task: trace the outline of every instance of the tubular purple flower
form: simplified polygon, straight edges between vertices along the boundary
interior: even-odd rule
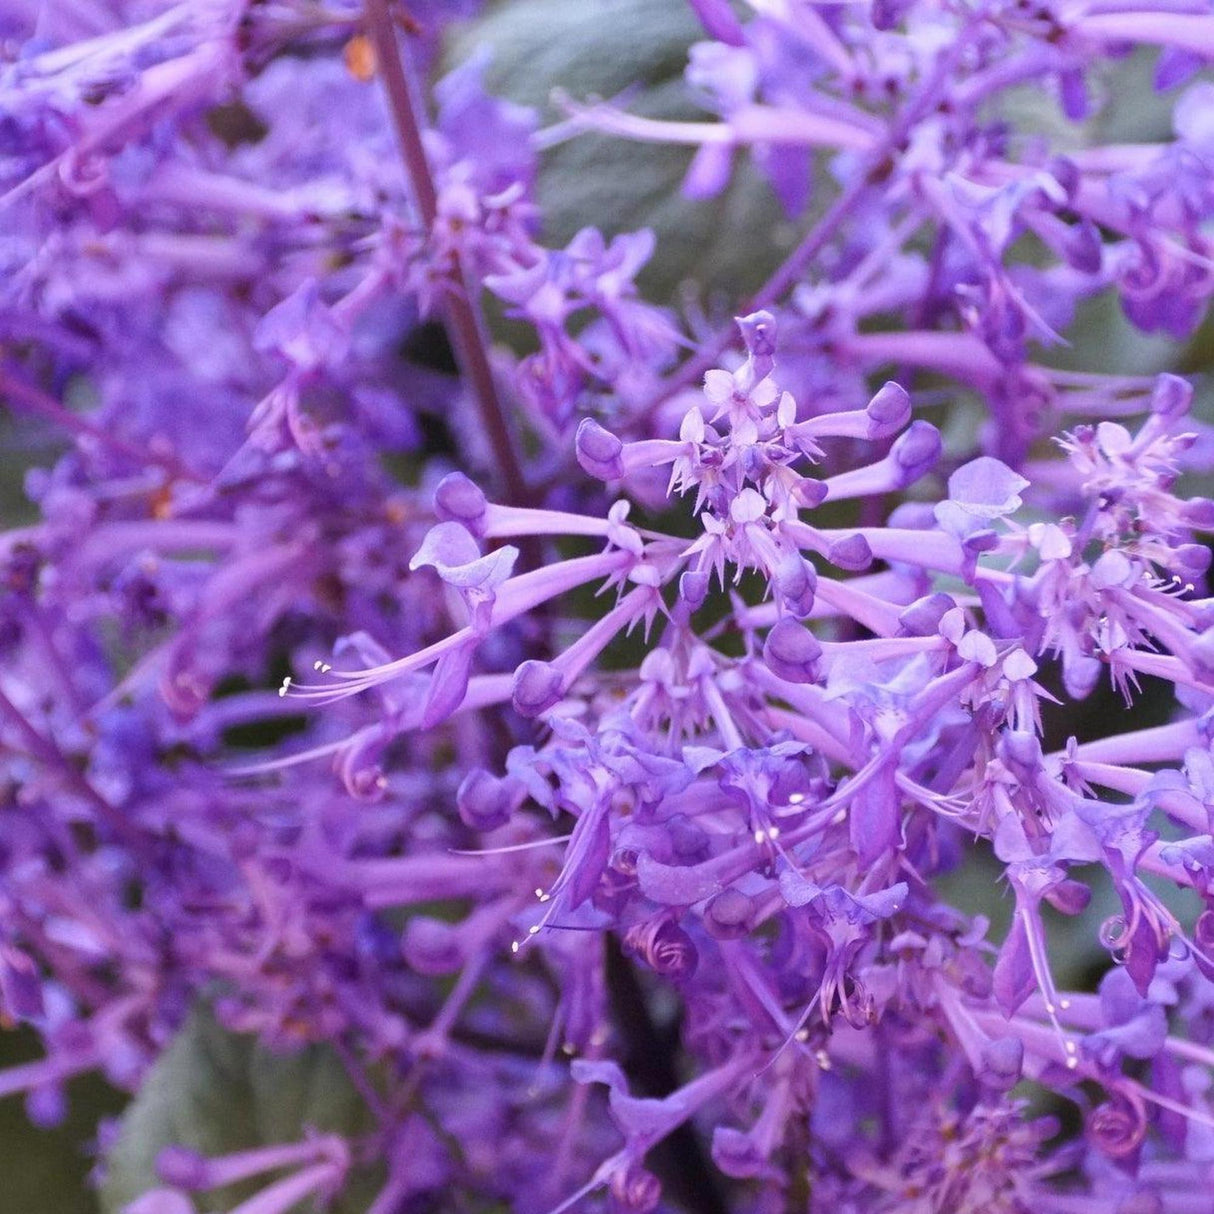
[[[60,1122],[74,1077],[98,1069],[134,1103],[102,1145],[101,1208],[181,1214],[240,1183],[239,1214],[284,1214],[300,1205],[536,1209],[914,1211],[1185,1212],[1206,1193],[1214,879],[1214,618],[1209,579],[1214,439],[1176,360],[1204,369],[1199,333],[1214,299],[1210,12],[1203,0],[961,6],[905,0],[869,5],[574,5],[360,4],[163,6],[149,16],[83,1],[0,17],[0,176],[4,210],[0,394],[16,413],[31,519],[0,536],[0,1016],[41,1040],[41,1056],[0,1073],[36,1125]],[[179,1077],[213,1033],[260,1074],[341,1068],[297,1110],[294,1081],[275,1087],[277,1141],[207,1159],[209,1112],[191,1109],[189,1142],[161,1150],[195,1076]],[[1161,120],[1132,142],[1110,143],[1110,103],[1132,100],[1144,64]],[[668,183],[611,165],[612,134],[683,157]],[[1016,1094],[1027,1080],[1041,1098],[1081,1105],[1085,1126],[1037,1119]],[[560,121],[486,92],[490,82],[560,98]],[[213,1092],[232,1128],[253,1123],[223,1080]],[[638,229],[603,234],[593,200]],[[1035,94],[1057,99],[1059,123],[1022,104]]]

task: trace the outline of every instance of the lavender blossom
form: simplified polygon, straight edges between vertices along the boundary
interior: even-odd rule
[[[480,25],[471,2],[71,3],[0,12],[0,401],[29,508],[0,534],[0,761],[0,1023],[34,1031],[43,1052],[0,1073],[39,1128],[63,1122],[77,1077],[95,1071],[130,1100],[118,1126],[99,1126],[94,1178],[105,1214],[424,1210],[1118,1214],[1204,1210],[1214,1123],[1214,603],[1210,591],[1214,443],[1200,391],[1210,299],[1214,205],[1214,14],[1203,0],[1073,5],[886,0],[870,5],[605,2],[590,60],[626,38],[636,86],[611,95],[572,70],[546,112],[493,92],[499,59],[561,63],[563,5],[515,0]],[[606,142],[660,156],[679,183],[659,205],[553,234],[560,149]],[[723,287],[704,264],[674,292],[660,288],[681,228],[708,215],[751,275]],[[1119,100],[1145,66],[1159,129],[1117,134]],[[518,34],[454,63],[450,47],[505,28]]]

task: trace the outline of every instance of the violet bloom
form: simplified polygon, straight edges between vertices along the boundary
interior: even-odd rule
[[[63,1121],[76,1077],[93,1071],[133,1098],[95,1173],[106,1214],[285,1214],[303,1202],[387,1214],[439,1205],[552,1214],[568,1210],[1189,1214],[1208,1190],[1214,1055],[1214,602],[1209,593],[1214,436],[1177,347],[1208,319],[1214,186],[1208,3],[735,5],[718,0],[611,0],[595,18],[593,51],[542,115],[490,86],[565,50],[573,8],[516,0],[502,18],[517,37],[452,66],[441,43],[474,3],[131,5],[97,0],[0,15],[1,389],[17,453],[32,435],[27,511],[0,535],[0,1021],[35,1032],[42,1053],[0,1074],[38,1127]],[[602,232],[586,220],[551,239],[552,148],[644,143],[674,169],[671,193]],[[744,248],[754,282],[657,288],[691,208],[715,208],[721,239]],[[1102,122],[1140,62],[1153,69],[1162,123],[1104,143]],[[1157,361],[1117,374],[1109,360],[1138,348],[1087,328],[1101,312],[1154,337]],[[601,89],[595,67],[635,63],[637,87]],[[746,201],[770,193],[786,225],[773,233]],[[585,173],[586,197],[627,185]]]

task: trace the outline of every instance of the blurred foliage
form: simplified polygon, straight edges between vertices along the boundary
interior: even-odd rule
[[[91,1165],[90,1153],[99,1118],[118,1114],[125,1098],[97,1076],[87,1076],[68,1085],[69,1111],[66,1121],[54,1130],[38,1129],[27,1119],[23,1102],[18,1098],[0,1099],[0,1213],[5,1214],[98,1214],[98,1201],[86,1178]],[[0,1069],[26,1063],[43,1056],[32,1031],[23,1030],[0,1033]]]
[[[101,1193],[102,1214],[119,1214],[125,1204],[159,1183],[154,1166],[160,1150],[171,1145],[183,1145],[210,1157],[258,1146],[298,1142],[306,1128],[356,1137],[373,1129],[372,1115],[353,1086],[335,1052],[315,1044],[290,1054],[274,1053],[256,1044],[252,1037],[231,1033],[219,1027],[209,1012],[198,1008],[167,1050],[161,1055],[124,1117],[120,1137],[110,1156]],[[325,1207],[327,1214],[361,1214],[377,1190],[375,1174],[356,1170],[338,1203]],[[199,1206],[210,1211],[226,1210],[267,1184],[264,1178],[208,1194]]]
[[[581,227],[596,226],[609,236],[647,227],[656,232],[658,253],[637,279],[644,293],[657,302],[672,302],[683,284],[691,284],[696,294],[718,292],[735,301],[758,287],[793,243],[795,233],[768,186],[748,166],[744,153],[738,156],[730,185],[717,198],[695,203],[681,194],[692,150],[595,134],[580,134],[545,151],[538,187],[545,243],[561,248]],[[654,119],[704,121],[713,117],[692,103],[682,77],[689,46],[705,36],[684,0],[597,0],[591,5],[564,0],[515,0],[492,7],[483,19],[465,28],[455,40],[448,63],[459,63],[483,46],[493,55],[485,77],[488,90],[539,110],[546,127],[569,117],[559,98],[563,93],[573,102],[611,101],[631,113]]]

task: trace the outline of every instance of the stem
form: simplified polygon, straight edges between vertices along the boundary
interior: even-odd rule
[[[446,295],[445,304],[451,342],[458,363],[470,387],[495,459],[506,502],[517,505],[527,505],[531,496],[489,362],[487,331],[476,302],[478,295],[477,286],[461,264],[451,274],[453,290]],[[366,0],[367,27],[375,49],[379,73],[385,88],[406,171],[417,207],[427,232],[432,231],[438,212],[438,194],[426,154],[418,118],[418,110],[397,39],[387,0]]]
[[[7,398],[10,408],[20,408],[48,420],[78,437],[83,436],[112,451],[137,463],[158,466],[171,477],[198,482],[202,480],[173,457],[156,453],[114,435],[105,427],[77,414],[34,386],[30,384],[9,368],[0,368],[0,396]]]
[[[631,962],[622,952],[617,939],[608,936],[606,954],[606,982],[611,1005],[626,1050],[624,1068],[638,1090],[657,1099],[676,1091],[680,1085],[676,1067],[677,1029],[661,1030],[652,1017],[643,989]],[[726,1214],[727,1204],[693,1126],[686,1119],[650,1149],[651,1166],[673,1197],[697,1214]]]

